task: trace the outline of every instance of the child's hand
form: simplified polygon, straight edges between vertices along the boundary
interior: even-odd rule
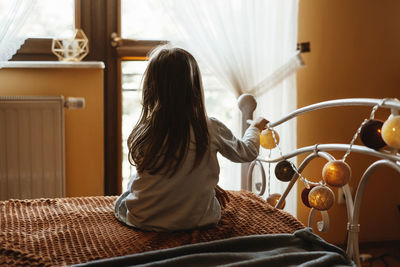
[[[229,198],[229,197],[225,190],[224,190],[220,187],[218,185],[215,187],[215,191],[216,197],[220,204],[220,206],[225,208],[227,203],[230,201]]]
[[[253,120],[252,125],[253,126],[254,126],[260,130],[261,131],[265,129],[267,124],[269,121],[262,117],[258,117],[257,119]]]

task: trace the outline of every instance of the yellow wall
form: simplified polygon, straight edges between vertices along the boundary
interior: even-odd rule
[[[304,54],[306,66],[298,71],[298,107],[326,100],[355,97],[369,97],[374,98],[395,97],[400,98],[400,1],[396,0],[334,0],[300,0],[299,19],[299,42],[311,41],[311,53]],[[400,212],[396,209],[400,201],[400,175],[391,169],[383,169],[373,175],[367,186],[362,203],[360,218],[360,242],[390,240],[400,240]],[[315,112],[301,116],[298,120],[298,147],[319,143],[348,143],[364,118],[369,115],[371,108],[356,107],[352,108],[336,108]],[[331,227],[328,233],[320,235],[330,242],[341,244],[345,241],[347,216],[345,206],[336,204],[330,211]],[[350,185],[355,188],[362,174],[374,158],[353,153],[346,160],[352,168],[353,176]],[[319,181],[324,160],[318,160],[306,168],[305,175]],[[309,210],[299,203],[298,218],[306,224]],[[378,111],[376,117],[385,121],[389,111]],[[334,153],[335,157],[341,158],[345,152]],[[298,191],[299,196],[304,186],[300,185]],[[356,144],[361,144],[358,138]]]
[[[84,97],[86,101],[86,105],[85,109],[72,110],[65,109],[65,141],[66,155],[65,159],[66,165],[66,192],[67,196],[79,196],[104,195],[104,132],[103,119],[104,115],[103,108],[103,69],[71,68],[56,68],[52,69],[34,68],[5,68],[0,70],[0,95],[30,95],[28,96],[39,95],[55,96],[62,95],[65,97]]]

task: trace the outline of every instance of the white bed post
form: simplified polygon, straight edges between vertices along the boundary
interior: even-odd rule
[[[241,127],[241,135],[243,136],[244,132],[245,132],[249,125],[246,120],[253,119],[253,113],[256,108],[257,104],[256,100],[253,95],[247,94],[243,94],[238,98],[238,102],[239,110],[240,108],[242,114]],[[241,166],[241,189],[244,190],[251,190],[251,188],[248,188],[247,183],[247,174],[249,167],[250,163],[242,163]]]

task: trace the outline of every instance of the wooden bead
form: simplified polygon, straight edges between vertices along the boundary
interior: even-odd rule
[[[318,185],[316,184],[310,184],[310,188],[305,187],[302,191],[301,196],[302,201],[304,205],[310,208],[311,208],[311,207],[308,200],[309,192],[316,186]]]
[[[341,187],[348,183],[351,177],[351,170],[348,164],[341,160],[334,160],[334,161],[327,162],[323,168],[322,173],[323,180],[329,185],[336,187]]]
[[[328,187],[323,185],[319,185],[315,187],[309,192],[308,200],[311,207],[321,211],[323,210],[327,210],[333,206],[335,199],[333,191]]]
[[[395,115],[397,116],[392,116],[392,117],[385,121],[382,127],[382,137],[388,146],[395,148],[400,149],[400,115]]]
[[[384,121],[376,120],[370,120],[365,123],[361,129],[360,134],[360,138],[364,145],[370,148],[378,150],[386,146],[386,144],[383,139],[381,133],[383,122]]]
[[[266,129],[262,131],[260,135],[260,144],[263,148],[267,149],[271,149],[276,147],[277,144],[276,144],[272,134],[272,130],[274,133],[278,144],[279,142],[279,136],[277,132],[273,130],[267,129]]]
[[[267,204],[268,202],[271,206],[275,207],[281,197],[281,194],[277,193],[276,193],[269,195],[267,198]],[[285,207],[286,201],[284,201],[282,206],[281,209],[283,209]]]
[[[275,167],[275,175],[279,181],[286,182],[290,181],[295,173],[292,166],[290,162],[286,160],[282,160],[284,161],[280,161]]]

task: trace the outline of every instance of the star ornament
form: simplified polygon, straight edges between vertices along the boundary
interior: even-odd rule
[[[89,52],[88,39],[84,32],[80,29],[76,29],[72,37],[68,38],[53,39],[52,46],[52,52],[57,56],[58,60],[63,61],[80,62]]]

